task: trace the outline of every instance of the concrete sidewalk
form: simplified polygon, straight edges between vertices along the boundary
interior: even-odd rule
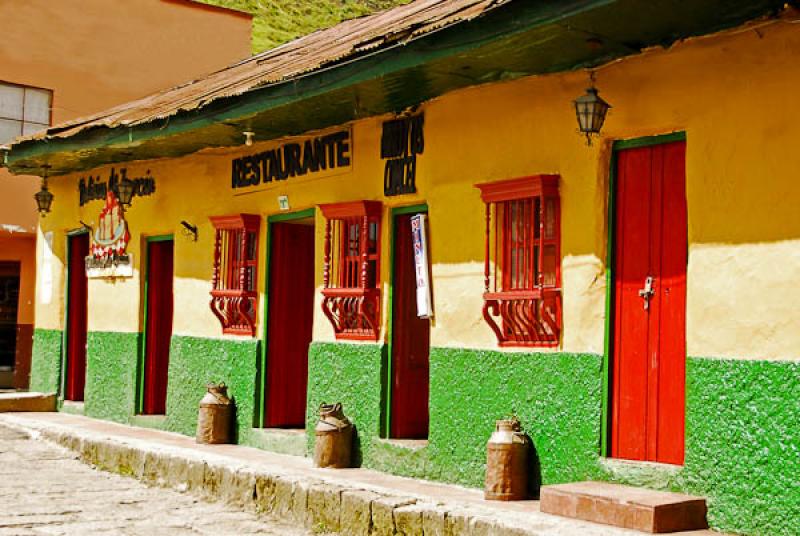
[[[349,535],[490,536],[609,536],[643,534],[638,532],[548,515],[540,512],[538,500],[506,503],[484,501],[480,490],[393,476],[365,469],[315,469],[308,458],[283,455],[235,445],[197,445],[193,438],[166,432],[117,424],[64,413],[0,413],[0,424],[23,430],[76,452],[83,461],[101,469],[134,477],[153,485],[168,487],[268,513],[318,532],[338,532]],[[695,536],[720,534],[709,531],[678,533]]]

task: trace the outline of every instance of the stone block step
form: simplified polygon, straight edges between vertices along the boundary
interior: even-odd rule
[[[540,502],[541,512],[651,533],[666,533],[682,531],[700,530],[707,528],[706,511],[706,499],[699,497],[602,482],[587,481],[541,487]]]
[[[48,394],[36,392],[12,392],[8,393],[0,393],[0,413],[13,412],[52,412],[56,411],[56,396],[54,392]]]

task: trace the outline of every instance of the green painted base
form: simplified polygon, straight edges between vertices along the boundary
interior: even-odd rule
[[[139,333],[89,333],[85,415],[195,435],[198,403],[204,394],[206,381],[225,382],[237,404],[238,443],[283,453],[308,455],[312,452],[318,404],[340,402],[356,427],[355,462],[359,465],[395,474],[481,487],[484,481],[486,444],[497,419],[516,414],[536,447],[536,463],[530,467],[531,481],[547,483],[599,479],[703,495],[709,499],[709,523],[718,530],[757,535],[800,535],[800,425],[800,363],[690,358],[687,365],[686,462],[682,468],[600,459],[602,357],[597,355],[432,348],[430,359],[430,435],[428,443],[409,444],[382,439],[385,402],[386,346],[373,344],[313,343],[310,348],[306,434],[254,429],[259,342],[255,340],[223,340],[176,336],[172,339],[166,416],[145,421],[134,415],[136,392],[136,365],[141,343]],[[61,331],[35,330],[31,389],[50,393],[59,387]]]
[[[101,332],[89,332],[87,340],[87,363],[85,401],[85,415],[124,423],[128,423],[135,410],[137,365],[141,342],[141,333]]]
[[[63,334],[62,330],[35,329],[32,353],[30,391],[51,393],[60,391],[60,360]]]
[[[167,418],[164,425],[167,430],[193,436],[196,431],[199,403],[206,392],[206,384],[224,382],[228,387],[228,394],[235,400],[237,412],[236,442],[246,443],[254,422],[254,409],[257,362],[259,354],[259,341],[252,339],[212,339],[184,336],[173,336],[170,349],[169,376],[167,399]]]

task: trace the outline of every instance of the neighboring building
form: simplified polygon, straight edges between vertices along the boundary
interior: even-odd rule
[[[479,486],[484,479],[485,445],[496,418],[518,415],[535,444],[542,483],[604,478],[707,495],[712,527],[744,534],[798,534],[800,340],[800,189],[798,185],[800,109],[792,103],[799,82],[800,13],[776,1],[706,0],[647,3],[604,1],[544,2],[451,0],[415,3],[316,33],[201,80],[19,142],[8,156],[13,173],[35,172],[52,164],[52,210],[42,221],[39,241],[33,389],[60,392],[65,411],[192,434],[206,383],[225,381],[236,399],[239,443],[286,452],[307,454],[320,402],[341,402],[358,429],[358,464],[393,473]],[[614,107],[590,147],[578,132],[573,102],[590,84],[586,67],[594,68],[597,91]],[[429,243],[430,272],[416,268],[420,224]],[[134,191],[130,208],[118,203],[127,191]]]
[[[249,56],[251,16],[242,12],[210,6],[189,0],[127,0],[121,3],[102,0],[27,0],[0,3],[0,20],[4,21],[0,53],[0,145],[7,145],[17,136],[28,135],[79,116],[84,116],[211,72]],[[14,177],[0,169],[0,387],[27,388],[34,318],[35,245],[37,215],[33,195],[39,188],[39,181],[31,177]]]

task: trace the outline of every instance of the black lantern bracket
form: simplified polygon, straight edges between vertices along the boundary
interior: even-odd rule
[[[192,241],[197,242],[198,236],[198,230],[197,226],[190,223],[184,220],[180,222],[183,228],[182,231],[184,235],[192,240]]]

